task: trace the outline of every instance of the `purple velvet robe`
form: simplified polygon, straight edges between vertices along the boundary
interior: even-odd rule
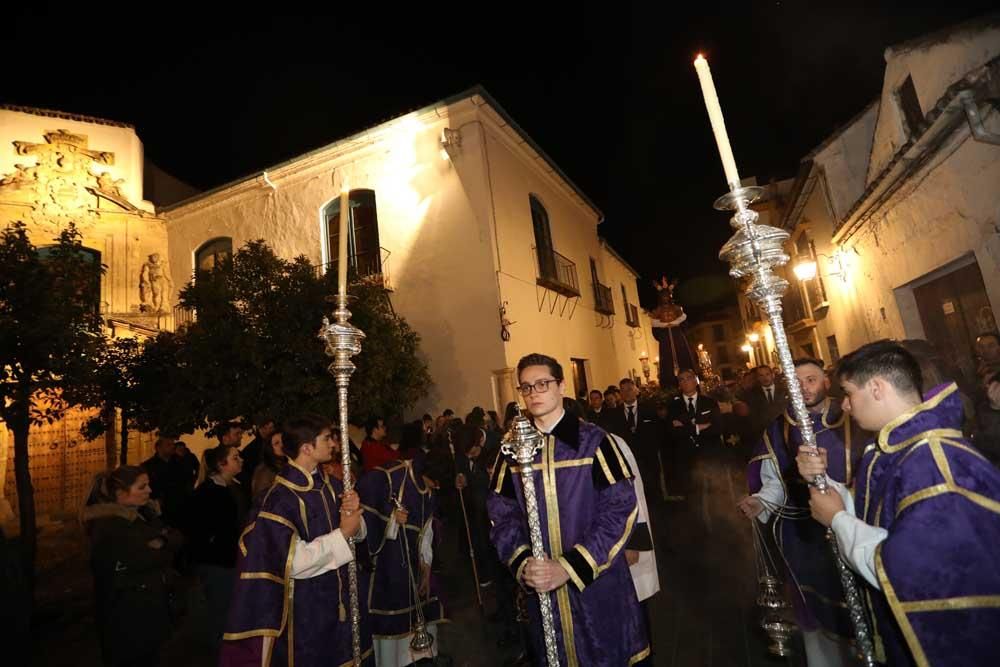
[[[957,386],[953,383],[934,388],[923,403],[887,424],[879,433],[875,443],[866,448],[856,480],[855,512],[868,524],[888,529],[888,537],[876,549],[875,568],[883,592],[869,590],[880,645],[890,666],[923,665],[945,666],[1000,665],[1000,510],[1000,472],[962,436],[963,410]]]
[[[803,631],[825,630],[847,640],[853,639],[853,632],[836,563],[823,526],[809,518],[794,520],[777,517],[774,526],[774,534],[790,573],[790,596],[798,623]],[[769,426],[756,446],[749,465],[748,482],[752,493],[761,489],[760,469],[765,460],[771,460],[781,476],[788,505],[808,511],[809,493],[807,484],[798,473],[794,458],[803,440],[795,418],[787,411]],[[865,435],[835,401],[829,399],[822,412],[810,415],[818,446],[828,451],[828,474],[832,478],[850,487],[862,452]]]
[[[275,484],[263,500],[240,539],[237,568],[239,575],[231,602],[220,660],[222,667],[271,665],[275,666],[316,667],[343,666],[351,663],[352,651],[347,566],[308,579],[291,579],[291,567],[296,537],[308,542],[339,527],[338,494],[343,491],[342,483],[318,471],[312,475],[291,463],[276,477]],[[374,662],[367,610],[367,579],[359,574],[359,599],[361,603],[361,632],[363,664],[371,666]],[[275,638],[269,655],[265,655],[263,637]],[[358,543],[359,557],[364,546]]]
[[[359,479],[358,490],[369,521],[368,545],[372,555],[373,565],[369,583],[369,603],[373,636],[382,639],[399,638],[412,632],[412,623],[416,620],[414,591],[409,577],[411,570],[416,584],[420,583],[419,548],[421,539],[433,520],[435,497],[431,489],[426,486],[420,472],[421,459],[397,462],[391,466],[376,468],[366,473]],[[420,605],[427,625],[445,621],[444,608],[439,598],[436,582],[432,576],[430,593]],[[408,511],[407,526],[398,526],[396,540],[386,539],[386,529],[395,506],[393,499],[398,500]]]
[[[637,516],[637,506],[631,471],[617,447],[600,427],[564,415],[537,455],[533,480],[538,500],[544,550],[567,570],[571,579],[549,595],[552,602],[561,665],[611,667],[649,663],[649,640],[623,549],[632,532]],[[492,525],[491,538],[502,561],[508,565],[518,582],[531,551],[520,471],[516,463],[502,456],[496,466],[487,505]],[[529,594],[530,631],[536,656],[545,656],[538,597]]]

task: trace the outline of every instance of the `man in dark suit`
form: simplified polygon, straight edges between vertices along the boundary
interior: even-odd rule
[[[604,400],[601,411],[597,416],[595,423],[607,432],[617,435],[628,441],[625,414],[624,410],[619,403],[619,392],[612,386],[607,389],[604,393]]]
[[[619,407],[622,431],[619,435],[627,442],[635,457],[643,478],[647,480],[647,500],[651,500],[662,495],[652,491],[656,480],[661,480],[660,455],[667,442],[668,430],[665,423],[657,414],[655,406],[646,402],[640,403],[638,399],[638,389],[631,378],[623,378],[619,385],[622,403]]]
[[[599,424],[600,415],[604,407],[604,393],[598,389],[594,389],[589,392],[588,399],[588,405],[585,411],[585,419],[592,423]]]
[[[783,383],[776,382],[773,371],[769,366],[763,365],[754,369],[757,385],[750,393],[749,397],[750,417],[755,437],[759,437],[765,428],[776,418],[783,413],[788,405],[788,395]]]
[[[720,450],[720,411],[717,401],[699,392],[698,378],[693,370],[685,369],[678,374],[679,393],[669,404],[668,419],[671,426],[670,453],[664,462],[667,469],[667,488],[672,493],[688,490],[691,468],[694,458],[702,451]]]

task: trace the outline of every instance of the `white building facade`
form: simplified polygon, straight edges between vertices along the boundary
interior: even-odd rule
[[[788,271],[792,286],[785,300],[786,320],[796,355],[813,352],[829,364],[864,343],[884,338],[929,340],[958,378],[974,382],[974,340],[979,334],[996,330],[995,311],[1000,302],[1000,24],[996,17],[960,26],[886,49],[885,83],[878,99],[806,157],[784,206],[780,224],[791,231],[791,266],[804,265],[799,277]],[[812,262],[816,276],[809,277]]]

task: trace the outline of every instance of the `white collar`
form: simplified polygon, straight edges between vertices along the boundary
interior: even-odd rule
[[[630,403],[623,403],[623,406],[627,408],[636,408],[637,406],[637,400]]]
[[[552,425],[550,429],[544,430],[539,427],[539,429],[542,433],[546,435],[550,435],[557,427],[561,421],[565,416],[565,410],[560,406],[561,413]]]
[[[694,394],[688,395],[684,394],[684,399],[690,401],[690,400],[694,400],[696,401],[698,397],[698,393],[696,391]]]

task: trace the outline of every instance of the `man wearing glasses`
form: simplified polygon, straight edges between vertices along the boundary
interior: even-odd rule
[[[536,593],[551,595],[561,665],[651,665],[649,640],[624,551],[637,519],[637,506],[630,468],[613,440],[599,427],[567,415],[562,407],[565,390],[563,369],[554,358],[532,353],[518,363],[518,388],[537,427],[545,436],[545,445],[536,456],[534,479],[546,559],[532,559],[519,465],[503,456],[494,470],[487,507],[493,526],[490,536],[500,556],[520,583]],[[530,630],[536,656],[545,656],[538,597],[529,596]]]

